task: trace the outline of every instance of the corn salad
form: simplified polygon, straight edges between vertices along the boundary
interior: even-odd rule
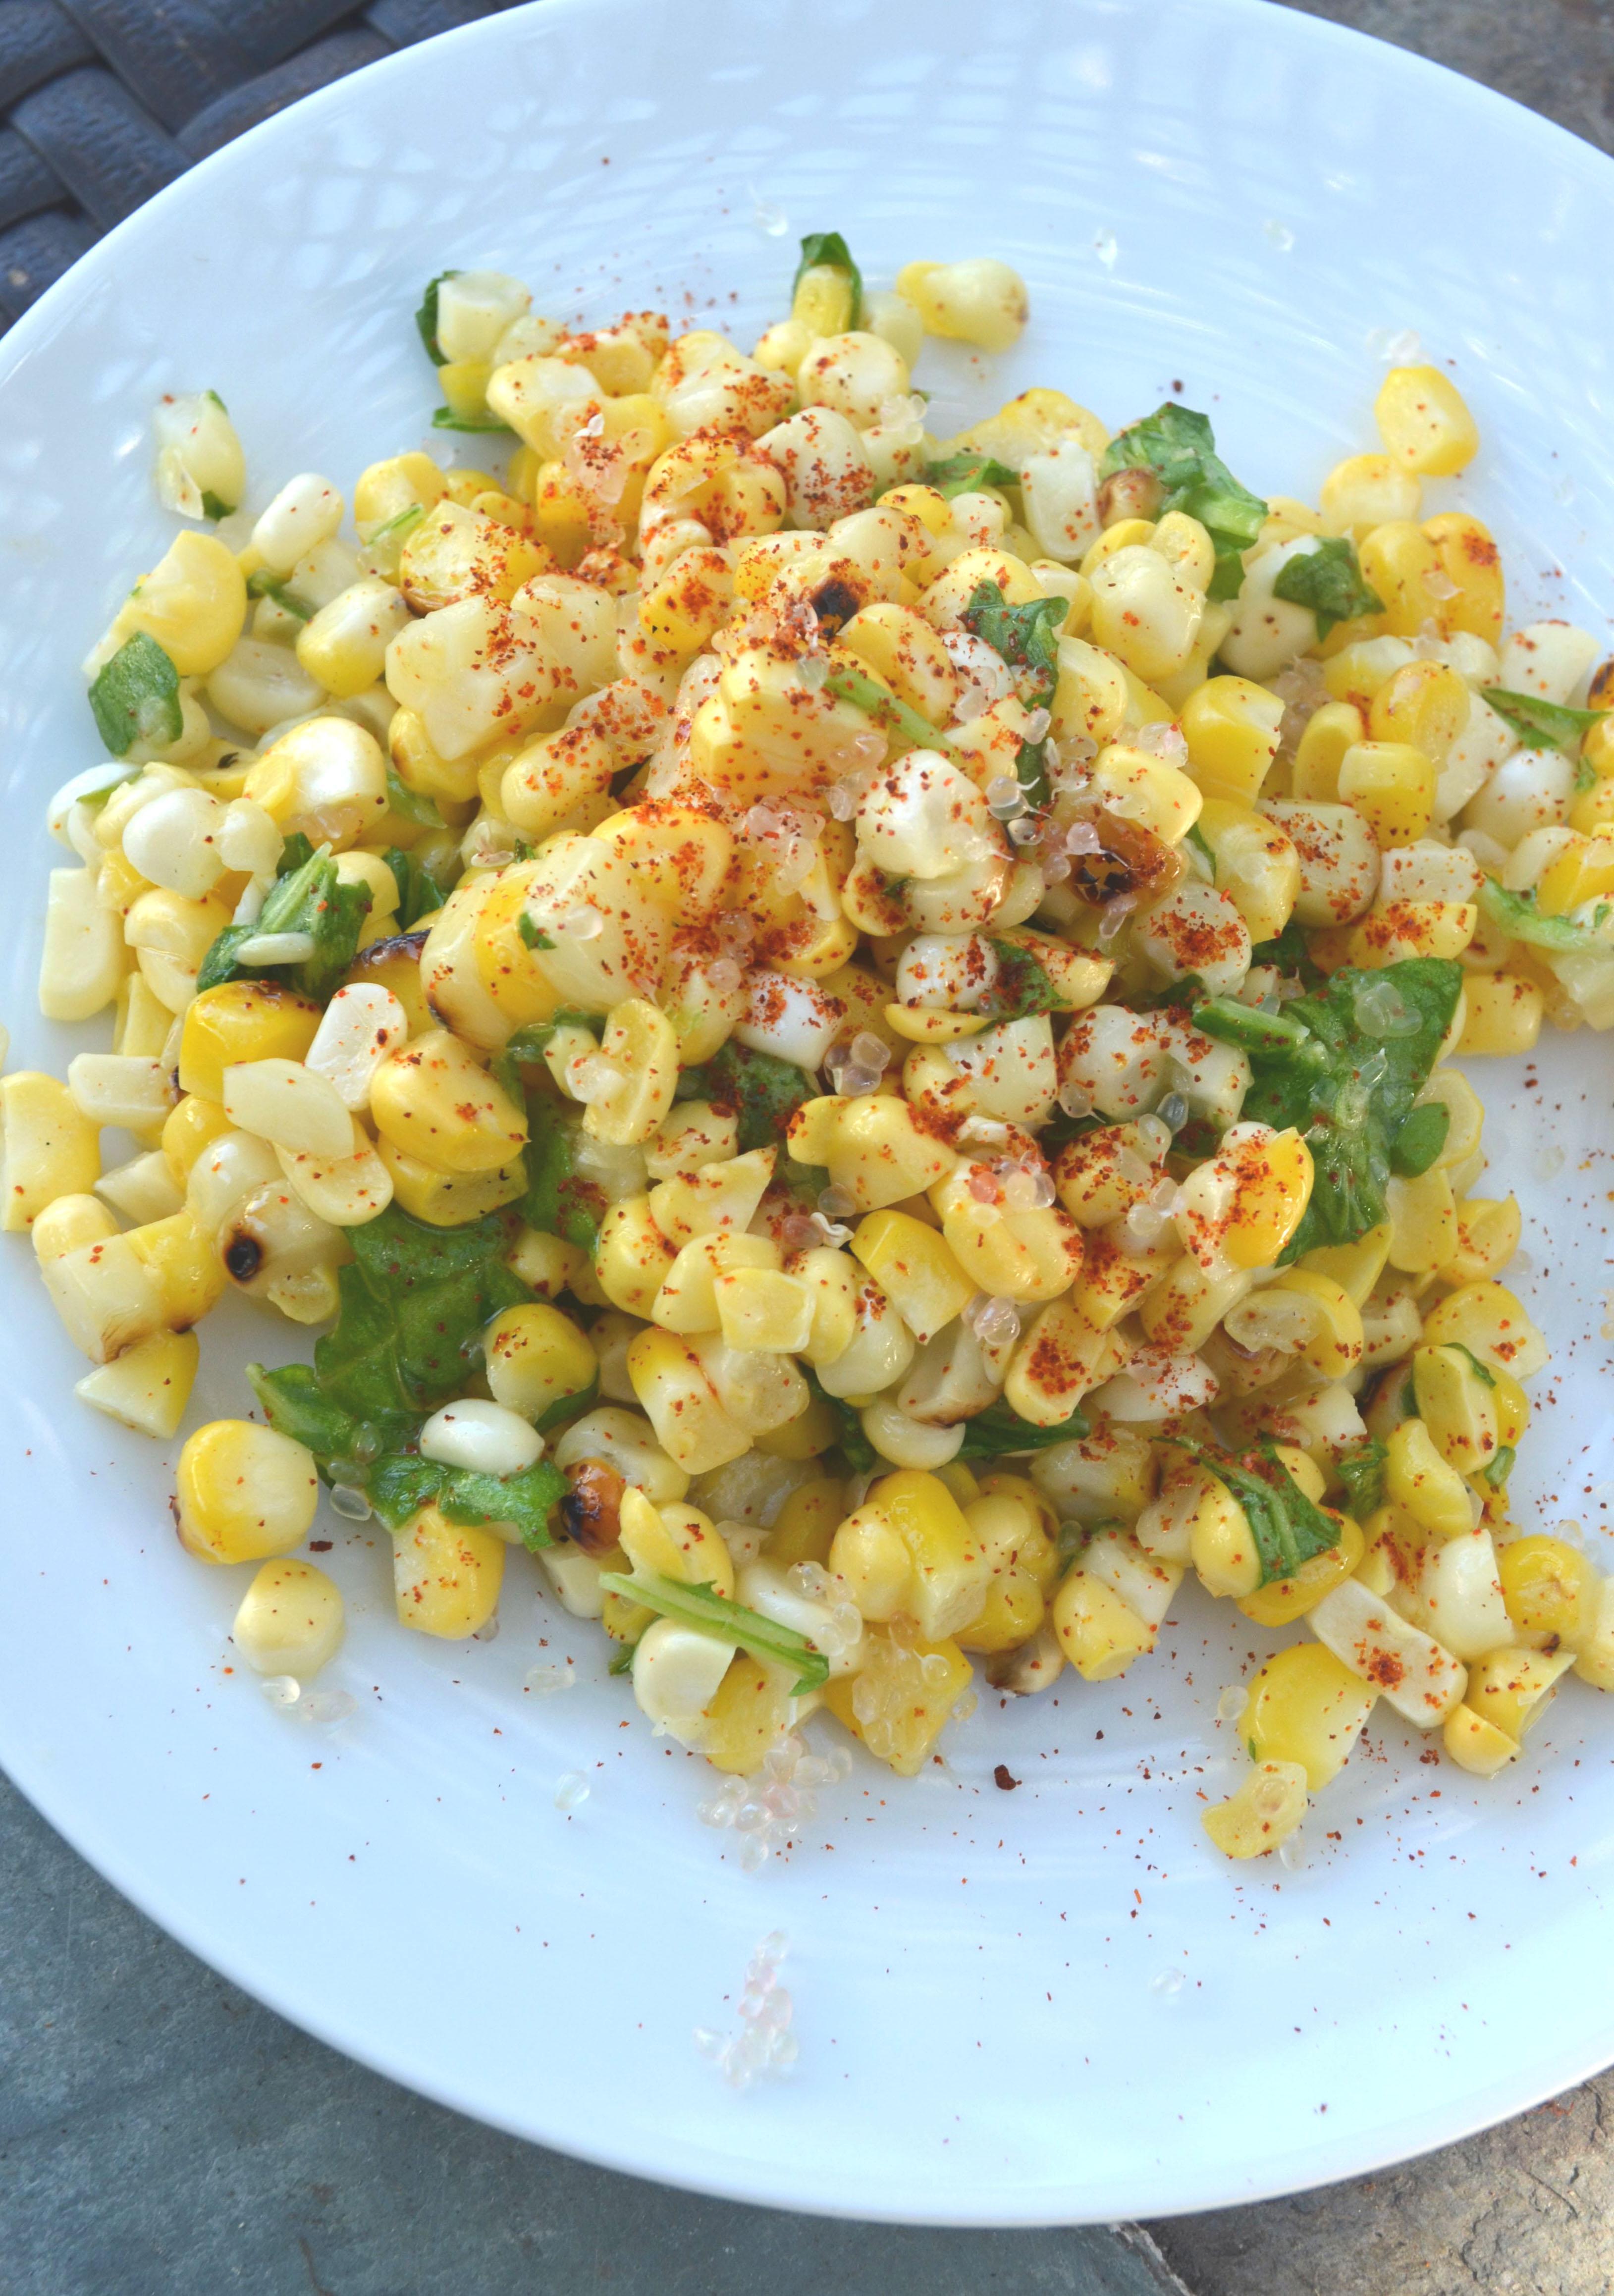
[[[489,468],[399,451],[339,486],[300,472],[251,512],[243,448],[216,393],[166,399],[156,418],[158,489],[184,524],[88,658],[89,700],[107,758],[59,791],[39,1000],[53,1021],[112,1016],[111,1048],[3,1079],[4,1229],[30,1234],[42,1283],[89,1365],[78,1397],[159,1441],[181,1430],[206,1313],[228,1292],[319,1332],[312,1362],[252,1374],[258,1413],[194,1429],[179,1451],[176,1519],[193,1556],[248,1570],[233,1636],[250,1664],[296,1685],[341,1646],[341,1596],[301,1546],[320,1500],[391,1534],[399,1622],[452,1639],[486,1629],[523,1547],[567,1611],[598,1622],[649,1721],[737,1779],[758,1774],[816,1710],[905,1777],[930,1760],[975,1675],[1021,1696],[1146,1664],[1184,1576],[1293,1639],[1255,1674],[1239,1726],[1251,1767],[1205,1830],[1233,1858],[1272,1850],[1341,1766],[1380,1700],[1476,1775],[1503,1770],[1567,1673],[1614,1688],[1614,1590],[1574,1547],[1514,1525],[1507,1488],[1545,1345],[1503,1277],[1520,1230],[1515,1199],[1489,1193],[1470,1056],[1528,1052],[1541,1029],[1614,1022],[1614,666],[1562,621],[1508,629],[1499,551],[1479,520],[1424,499],[1479,451],[1470,411],[1440,369],[1397,368],[1378,397],[1379,444],[1331,471],[1317,504],[1255,495],[1218,460],[1208,420],[1176,402],[1121,428],[1040,387],[944,439],[911,381],[926,333],[1004,349],[1026,323],[1025,285],[998,261],[915,262],[876,292],[833,233],[807,240],[788,311],[752,349],[648,311],[568,332],[503,274],[443,273],[416,319],[443,394],[434,427],[472,440]],[[108,1128],[137,1152],[103,1168]]]

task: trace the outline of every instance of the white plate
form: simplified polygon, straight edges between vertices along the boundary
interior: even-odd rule
[[[1311,1820],[1313,1866],[1228,1868],[1206,1849],[1197,1812],[1228,1775],[1217,1693],[1263,1636],[1185,1592],[1163,1657],[1118,1684],[983,1712],[956,1736],[949,1769],[908,1785],[864,1767],[784,1869],[747,1879],[692,1815],[703,1773],[642,1726],[592,1635],[536,1610],[528,1565],[513,1565],[497,1644],[447,1647],[397,1632],[376,1542],[327,1519],[355,1627],[334,1677],[362,1694],[357,1717],[324,1736],[278,1718],[225,1658],[242,1573],[204,1571],[176,1549],[166,1509],[169,1463],[72,1402],[77,1362],[11,1239],[0,1382],[12,1505],[0,1542],[0,1749],[13,1776],[78,1848],[174,1933],[256,1994],[355,2055],[477,2116],[611,2165],[747,2199],[860,2215],[1005,2225],[1199,2209],[1364,2171],[1525,2106],[1614,2056],[1606,1919],[1614,1710],[1572,1682],[1518,1772],[1481,1788],[1382,1724]],[[724,0],[700,11],[556,0],[418,49],[330,91],[207,162],[97,248],[0,347],[0,705],[6,808],[4,1003],[20,1059],[56,1066],[99,1031],[50,1032],[30,1017],[50,789],[97,754],[76,665],[169,528],[149,495],[147,414],[161,390],[217,387],[246,439],[258,495],[306,467],[348,485],[365,461],[420,441],[433,394],[409,317],[423,279],[444,265],[495,262],[528,276],[543,310],[599,324],[629,306],[715,314],[743,343],[785,306],[799,232],[841,228],[875,282],[911,257],[997,253],[1026,272],[1035,318],[1019,351],[989,372],[933,355],[921,374],[963,415],[1036,381],[1063,385],[1118,423],[1173,393],[1212,412],[1230,465],[1258,489],[1311,493],[1339,455],[1372,445],[1373,331],[1415,329],[1457,375],[1481,422],[1486,451],[1461,488],[1502,533],[1522,613],[1567,607],[1600,628],[1612,598],[1606,160],[1541,120],[1394,50],[1247,0],[1080,0],[981,12],[972,0],[827,0],[808,12]],[[1610,1441],[1599,1394],[1610,1044],[1585,1037],[1545,1045],[1534,1089],[1514,1070],[1481,1075],[1497,1163],[1528,1203],[1528,1292],[1555,1343],[1520,1480],[1531,1511],[1599,1522]],[[794,2080],[734,2095],[694,2054],[692,2028],[726,2024],[751,1946],[775,1925],[790,1931],[802,2058]],[[297,1352],[291,1330],[243,1314],[210,1322],[196,1420],[243,1406],[242,1357]],[[545,1633],[590,1686],[537,1706],[518,1688]],[[553,1807],[556,1778],[586,1766],[594,1794],[570,1818]]]

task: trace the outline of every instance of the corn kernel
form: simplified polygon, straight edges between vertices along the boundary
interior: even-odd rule
[[[1375,400],[1375,416],[1386,449],[1402,468],[1419,476],[1450,476],[1464,469],[1479,450],[1479,435],[1471,414],[1454,383],[1438,369],[1430,365],[1413,365],[1391,369]]]
[[[1231,1798],[1202,1813],[1201,1824],[1216,1847],[1231,1858],[1245,1859],[1267,1854],[1292,1833],[1307,1813],[1307,1772],[1299,1763],[1274,1760],[1260,1763]]]
[[[304,1446],[269,1428],[244,1421],[220,1420],[197,1430],[182,1449],[177,1472],[177,1525],[182,1543],[202,1561],[222,1563],[259,1560],[298,1546],[307,1535],[317,1507],[319,1485],[313,1456]]]
[[[1263,1665],[1249,1684],[1249,1702],[1238,1726],[1254,1761],[1297,1763],[1304,1771],[1308,1790],[1315,1792],[1329,1783],[1343,1766],[1374,1705],[1377,1694],[1320,1644],[1301,1644],[1278,1652]]]

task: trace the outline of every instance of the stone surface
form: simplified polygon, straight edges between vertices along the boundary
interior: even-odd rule
[[[735,2296],[765,2284],[772,2296],[880,2290],[936,2296],[1160,2296],[1172,2285],[1143,2235],[1118,2239],[1101,2230],[1000,2234],[926,2233],[784,2217],[669,2192],[569,2161],[467,2122],[338,2057],[216,1977],[117,1897],[0,1780],[0,2287],[33,2296],[487,2296],[603,2287],[634,2296]],[[1596,2296],[1614,2286],[1614,2078],[1605,2077],[1507,2127],[1380,2177],[1292,2199],[1150,2226],[1188,2296]],[[1614,9],[1593,0],[1312,0],[1311,12],[1350,23],[1487,81],[1608,149],[1614,142]]]

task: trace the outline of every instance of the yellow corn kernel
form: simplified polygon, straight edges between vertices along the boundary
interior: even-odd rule
[[[1390,1267],[1409,1274],[1423,1274],[1446,1265],[1456,1242],[1456,1216],[1449,1175],[1436,1166],[1416,1178],[1391,1177],[1386,1185],[1387,1207],[1391,1234],[1388,1257]]]
[[[912,1573],[904,1601],[923,1636],[934,1641],[945,1640],[979,1616],[992,1570],[988,1558],[954,1497],[934,1473],[904,1469],[873,1485],[870,1499],[905,1548]]]
[[[634,1572],[662,1576],[680,1584],[710,1584],[721,1595],[733,1599],[735,1584],[734,1564],[725,1542],[706,1515],[681,1502],[665,1503],[658,1509],[639,1488],[629,1487],[621,1498],[619,1543]]]
[[[1403,469],[1420,476],[1450,476],[1464,469],[1479,450],[1479,434],[1471,414],[1455,385],[1436,366],[1421,365],[1391,368],[1375,400],[1375,417],[1387,451]]]
[[[1482,1777],[1493,1776],[1519,1755],[1520,1743],[1464,1701],[1452,1710],[1443,1727],[1443,1742],[1446,1754],[1462,1768]]]
[[[1511,1195],[1503,1201],[1470,1197],[1458,1206],[1456,1250],[1439,1271],[1443,1280],[1457,1286],[1497,1275],[1517,1251],[1521,1230],[1521,1214],[1516,1199]]]
[[[332,1580],[318,1567],[303,1560],[286,1558],[265,1563],[253,1578],[237,1611],[231,1634],[237,1651],[256,1671],[266,1676],[290,1675],[301,1681],[311,1677],[335,1655],[344,1638],[345,1619],[341,1595]]]
[[[776,1151],[770,1147],[674,1175],[650,1191],[649,1204],[655,1224],[676,1248],[709,1235],[747,1231],[772,1177]]]
[[[960,1313],[976,1289],[940,1234],[910,1214],[889,1209],[871,1214],[861,1221],[851,1241],[851,1250],[879,1283],[915,1338],[924,1343]]]
[[[1564,1541],[1547,1535],[1531,1535],[1503,1542],[1497,1549],[1497,1568],[1505,1605],[1520,1648],[1550,1652],[1562,1644],[1572,1650],[1592,1634],[1596,1623],[1601,1591],[1600,1576],[1585,1555]]]
[[[226,1281],[224,1266],[212,1242],[191,1211],[185,1209],[169,1217],[128,1230],[124,1240],[151,1274],[162,1300],[166,1318],[171,1329],[186,1330],[208,1313],[221,1296]]]
[[[740,1267],[723,1270],[714,1280],[713,1292],[718,1326],[725,1344],[732,1349],[793,1353],[807,1346],[811,1337],[815,1301],[813,1290],[796,1276],[762,1267]]]
[[[691,1474],[703,1473],[741,1456],[751,1448],[752,1438],[725,1408],[698,1356],[682,1337],[652,1327],[638,1332],[627,1349],[627,1372],[633,1389],[661,1445],[676,1464]]]
[[[1345,459],[1332,469],[1323,481],[1320,494],[1320,506],[1328,531],[1360,537],[1387,521],[1413,521],[1421,505],[1421,489],[1417,477],[1386,453],[1364,453]]]
[[[1440,1301],[1425,1317],[1423,1337],[1429,1345],[1455,1341],[1468,1348],[1495,1372],[1510,1374],[1515,1379],[1529,1378],[1544,1366],[1548,1353],[1544,1339],[1514,1294],[1497,1283],[1488,1280],[1466,1284]]]
[[[1445,629],[1467,632],[1494,645],[1500,644],[1505,609],[1505,586],[1500,553],[1489,529],[1478,519],[1462,512],[1443,512],[1425,522],[1424,532],[1436,545],[1442,572],[1455,587],[1455,595],[1443,602],[1441,621]]]
[[[677,1253],[652,1216],[652,1198],[642,1195],[621,1200],[610,1207],[602,1222],[594,1260],[594,1276],[609,1302],[627,1313],[650,1317],[662,1286],[672,1271]]]
[[[786,1734],[797,1709],[792,1693],[792,1669],[763,1662],[742,1650],[733,1657],[714,1697],[702,1711],[698,1749],[713,1767],[732,1775],[750,1776],[761,1769],[770,1750]]]
[[[1200,789],[1188,775],[1154,754],[1117,741],[1102,750],[1090,768],[1094,794],[1114,812],[1140,825],[1167,844],[1178,844],[1199,817],[1203,800]]]
[[[1041,1629],[1047,1611],[1044,1595],[1031,1573],[1017,1567],[1000,1570],[989,1584],[984,1606],[972,1625],[957,1632],[958,1647],[967,1652],[993,1655],[1020,1647]]]
[[[324,1013],[321,1005],[277,983],[246,980],[221,984],[199,995],[185,1009],[181,1037],[179,1074],[181,1092],[217,1104],[223,1100],[223,1070],[229,1066],[272,1058],[301,1062],[311,1046]]]
[[[1576,839],[1573,843],[1559,851],[1548,864],[1535,886],[1536,908],[1544,915],[1564,915],[1587,900],[1603,898],[1614,891],[1614,835]]]
[[[1381,626],[1388,639],[1414,639],[1429,620],[1440,625],[1446,585],[1438,548],[1421,527],[1410,522],[1390,521],[1373,529],[1359,545],[1359,558],[1364,578],[1384,603]],[[1367,648],[1356,645],[1350,652],[1365,655]],[[1331,676],[1330,691],[1339,691]]]
[[[407,788],[437,802],[455,805],[470,802],[478,793],[478,775],[486,752],[478,750],[451,760],[442,758],[430,740],[421,717],[412,709],[399,709],[394,713],[389,731],[389,745],[393,765]]]
[[[881,1622],[890,1620],[904,1607],[913,1582],[913,1561],[907,1546],[891,1520],[877,1504],[866,1502],[835,1527],[827,1557],[832,1574],[844,1584],[849,1598],[865,1620]]]
[[[518,1200],[527,1190],[525,1160],[520,1156],[497,1169],[466,1173],[444,1171],[398,1147],[383,1135],[375,1141],[376,1152],[392,1183],[395,1200],[403,1210],[429,1225],[444,1227],[463,1225]]]
[[[177,1526],[182,1543],[202,1561],[222,1563],[259,1560],[298,1546],[307,1535],[317,1507],[319,1483],[313,1456],[303,1445],[267,1427],[246,1421],[219,1420],[197,1430],[183,1447],[177,1468]]]
[[[824,1702],[842,1726],[862,1740],[870,1753],[887,1762],[898,1775],[914,1776],[924,1766],[957,1701],[971,1685],[970,1662],[952,1640],[931,1643],[917,1637],[899,1641],[895,1635],[875,1632],[864,1636],[866,1657],[857,1674],[832,1677],[824,1686]]]
[[[1126,1671],[1136,1658],[1153,1650],[1159,1629],[1140,1616],[1107,1581],[1085,1570],[1079,1563],[1061,1582],[1052,1606],[1052,1621],[1065,1658],[1086,1681],[1110,1680]]]
[[[23,1070],[0,1078],[0,1232],[24,1232],[57,1197],[88,1193],[102,1173],[98,1127],[82,1113],[66,1085],[43,1073]]]
[[[1286,1648],[1266,1661],[1250,1681],[1248,1704],[1238,1726],[1257,1764],[1277,1761],[1297,1764],[1304,1770],[1308,1789],[1315,1792],[1329,1783],[1343,1766],[1376,1702],[1377,1690],[1356,1677],[1321,1644],[1311,1643]]]
[[[1457,958],[1472,939],[1479,913],[1472,903],[1397,900],[1373,910],[1343,937],[1343,961],[1364,970],[1379,970],[1413,957]]]
[[[1325,687],[1335,701],[1354,706],[1364,719],[1376,693],[1402,666],[1415,657],[1405,639],[1388,634],[1335,645],[1346,626],[1341,626],[1326,643],[1332,650],[1326,658],[1323,672]]]
[[[36,1257],[41,1264],[70,1252],[85,1244],[101,1242],[119,1232],[116,1219],[106,1203],[97,1195],[73,1193],[56,1198],[37,1216],[31,1233]]]
[[[435,1505],[427,1505],[394,1535],[394,1590],[397,1619],[405,1627],[444,1639],[462,1639],[480,1631],[496,1611],[501,1592],[505,1544],[489,1529],[452,1523]]]
[[[504,1168],[519,1154],[528,1137],[527,1116],[455,1035],[437,1029],[390,1055],[375,1073],[371,1090],[371,1112],[379,1133],[398,1149],[432,1169],[455,1175],[487,1173]]]
[[[361,529],[381,524],[414,507],[430,509],[442,499],[446,490],[445,474],[425,453],[412,452],[368,465],[356,482],[353,496],[353,517]]]
[[[800,1562],[828,1563],[834,1537],[844,1517],[844,1504],[840,1481],[827,1477],[801,1485],[787,1497],[765,1540],[764,1554],[782,1570],[787,1570]]]
[[[598,1365],[594,1350],[578,1324],[558,1309],[543,1302],[506,1308],[488,1327],[485,1336],[487,1379],[494,1400],[538,1423],[562,1399],[582,1397],[598,1382]]]
[[[1361,712],[1348,701],[1334,701],[1313,711],[1297,746],[1292,775],[1292,795],[1298,800],[1333,803],[1340,801],[1340,770],[1347,754],[1364,741],[1366,730]]]
[[[100,1365],[76,1383],[74,1392],[83,1400],[132,1430],[165,1441],[176,1433],[191,1395],[200,1359],[200,1344],[193,1332],[161,1331],[136,1342],[111,1362]]]
[[[156,639],[183,678],[205,676],[225,660],[244,628],[248,602],[245,578],[234,554],[215,536],[187,529],[177,536],[160,564],[138,581],[113,621],[111,636],[120,644],[139,630]]]
[[[1341,1517],[1338,1544],[1307,1560],[1293,1578],[1270,1582],[1239,1600],[1240,1610],[1258,1625],[1275,1628],[1292,1623],[1346,1580],[1356,1574],[1366,1550],[1364,1531],[1348,1517]]]
[[[1253,806],[1275,756],[1283,709],[1282,701],[1265,688],[1245,678],[1221,675],[1199,686],[1184,705],[1180,725],[1189,750],[1189,773],[1205,792]]]
[[[827,1398],[812,1398],[804,1410],[780,1427],[754,1439],[756,1449],[771,1456],[793,1462],[803,1462],[817,1458],[837,1442],[840,1430],[839,1418]]]
[[[842,629],[838,643],[857,657],[904,703],[938,727],[947,723],[959,691],[958,676],[938,634],[912,608],[897,603],[875,602],[862,608]]]
[[[1004,1399],[1018,1415],[1035,1426],[1060,1425],[1068,1420],[1082,1397],[1107,1375],[1112,1347],[1111,1335],[1089,1324],[1070,1294],[1052,1300],[1039,1311],[1017,1350],[1004,1385]]]
[[[1494,1392],[1495,1375],[1487,1372],[1482,1378],[1474,1362],[1462,1348],[1448,1345],[1419,1348],[1412,1357],[1413,1382],[1418,1414],[1439,1455],[1465,1478],[1479,1472],[1493,1460],[1498,1447],[1497,1413]]]
[[[1372,740],[1353,744],[1341,759],[1339,773],[1339,796],[1365,819],[1380,849],[1411,843],[1427,833],[1432,821],[1438,776],[1434,763],[1420,750],[1407,743]]]
[[[1569,826],[1584,834],[1593,835],[1614,826],[1614,778],[1600,776],[1594,783],[1572,799],[1568,816]],[[1583,758],[1587,752],[1583,746]]]
[[[1242,1860],[1267,1854],[1295,1831],[1305,1815],[1307,1802],[1306,1769],[1299,1763],[1275,1760],[1260,1762],[1233,1796],[1202,1813],[1201,1824],[1216,1847],[1229,1857]]]
[[[1460,1473],[1441,1456],[1421,1418],[1405,1418],[1389,1436],[1384,1484],[1389,1496],[1429,1534],[1444,1539],[1463,1535],[1473,1527],[1474,1516],[1468,1489]]]
[[[1464,1702],[1503,1735],[1519,1743],[1552,1702],[1557,1681],[1574,1663],[1574,1652],[1568,1650],[1550,1652],[1518,1647],[1494,1652],[1476,1661],[1470,1670]]]
[[[1301,884],[1301,868],[1296,846],[1284,829],[1243,803],[1218,797],[1207,797],[1196,825],[1199,835],[1211,853],[1215,882],[1242,916],[1253,944],[1277,937],[1290,921]]]
[[[802,1141],[810,1136],[822,1141],[823,1152],[809,1160],[827,1164],[832,1185],[851,1193],[859,1211],[874,1211],[921,1193],[941,1180],[958,1165],[957,1154],[942,1141],[921,1130],[907,1103],[887,1094],[873,1094],[848,1100],[808,1102],[791,1122],[791,1152],[803,1158]]]
[[[1299,1264],[1302,1269],[1329,1276],[1346,1292],[1359,1309],[1364,1307],[1385,1268],[1390,1236],[1388,1222],[1381,1222],[1355,1241],[1346,1245],[1318,1247],[1307,1253]]]
[[[1243,1508],[1218,1479],[1200,1468],[1184,1480],[1188,1487],[1178,1496],[1173,1513],[1179,1526],[1179,1538],[1202,1582],[1211,1594],[1241,1599],[1255,1594],[1261,1582],[1260,1552]]]
[[[1452,745],[1469,723],[1471,706],[1469,687],[1456,671],[1435,660],[1419,660],[1398,668],[1372,698],[1367,729],[1373,743],[1409,745],[1429,758],[1439,774]]]

